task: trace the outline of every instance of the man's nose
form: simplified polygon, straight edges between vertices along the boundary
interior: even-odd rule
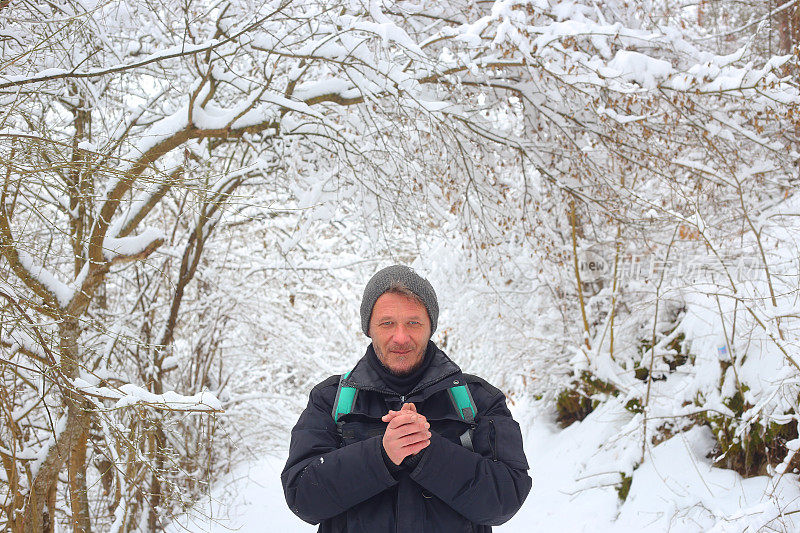
[[[394,334],[394,341],[399,344],[403,344],[410,340],[410,336],[408,330],[406,326],[402,324],[397,324]]]

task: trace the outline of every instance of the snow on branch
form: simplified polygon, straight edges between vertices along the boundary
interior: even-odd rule
[[[0,346],[4,346],[9,350],[6,361],[10,361],[14,356],[15,353],[19,352],[27,356],[38,360],[41,362],[51,362],[51,355],[48,351],[44,350],[38,340],[34,338],[21,329],[15,329],[7,333],[0,333]]]
[[[147,255],[148,250],[153,250],[162,244],[167,237],[162,231],[151,228],[147,228],[139,235],[127,237],[114,237],[106,236],[103,242],[103,251],[105,259],[111,262],[116,262],[122,260],[134,260],[143,255]]]
[[[447,27],[441,30],[442,37],[462,46],[464,50],[449,58],[463,65],[478,59],[488,49],[503,50],[505,54],[522,54],[526,63],[549,72],[571,85],[587,85],[604,86],[623,93],[664,89],[682,92],[719,94],[729,92],[753,92],[755,97],[768,98],[787,105],[800,103],[799,91],[778,70],[790,60],[790,56],[778,56],[767,59],[763,65],[741,64],[750,55],[748,43],[731,54],[717,54],[699,49],[686,35],[666,28],[645,29],[627,27],[623,21],[610,22],[598,15],[599,21],[587,17],[580,3],[565,3],[556,8],[529,5],[529,12],[518,9],[515,2],[499,0],[494,3],[490,14],[468,24]]]
[[[114,74],[142,67],[153,63],[184,56],[192,55],[212,50],[229,41],[213,39],[206,43],[195,45],[183,43],[171,46],[158,52],[151,54],[140,60],[128,63],[122,63],[109,67],[98,69],[86,70],[55,68],[48,68],[34,74],[25,76],[17,75],[0,76],[0,80],[5,80],[0,83],[0,89],[32,83],[49,81],[67,78],[75,79],[100,77],[109,74]]]
[[[179,167],[173,171],[167,179],[158,183],[154,189],[145,191],[130,202],[124,214],[115,219],[109,227],[106,239],[118,237],[127,237],[129,234],[138,224],[166,194],[183,172],[183,167]]]
[[[146,157],[150,151],[162,144],[167,140],[173,137],[180,131],[188,127],[188,106],[184,105],[168,116],[156,122],[147,128],[147,134],[142,136],[139,141],[121,159],[129,162],[130,168],[129,172],[137,170],[142,164],[142,159]]]
[[[45,290],[48,294],[53,296],[60,306],[66,306],[74,294],[75,288],[57,278],[56,275],[37,262],[30,254],[23,250],[18,250],[16,254],[19,266],[23,269],[23,281],[37,292],[41,292],[33,287],[40,287]]]
[[[38,263],[26,252],[17,248],[15,239],[11,232],[10,224],[4,207],[0,205],[0,247],[3,257],[7,260],[13,271],[24,284],[52,307],[62,306],[71,299],[72,289]]]
[[[262,25],[267,20],[279,12],[286,6],[288,2],[280,2],[277,8],[271,12],[253,21],[247,23],[239,29],[234,31],[227,37],[223,39],[210,39],[204,43],[191,45],[185,41],[151,54],[140,60],[128,63],[121,63],[108,67],[90,70],[48,68],[32,75],[16,76],[12,75],[0,76],[0,85],[0,89],[39,82],[44,82],[61,79],[68,79],[95,78],[110,74],[116,74],[167,60],[211,51],[237,39],[243,35]]]
[[[197,412],[223,412],[222,404],[215,395],[208,391],[204,391],[190,396],[182,395],[172,391],[168,391],[163,394],[152,393],[141,387],[128,383],[116,388],[100,385],[97,379],[95,385],[83,378],[75,378],[72,383],[76,390],[82,394],[100,399],[116,401],[113,408],[117,409],[137,405],[147,406],[156,409],[172,411]]]

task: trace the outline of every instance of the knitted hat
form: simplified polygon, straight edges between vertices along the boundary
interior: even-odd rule
[[[379,271],[370,279],[365,288],[360,309],[363,334],[369,336],[369,326],[373,308],[378,298],[394,284],[398,284],[406,288],[419,297],[427,309],[431,324],[431,335],[436,331],[439,310],[437,296],[432,286],[426,279],[421,277],[412,269],[403,265],[392,265]]]

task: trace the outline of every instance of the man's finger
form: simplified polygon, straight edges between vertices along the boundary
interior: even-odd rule
[[[406,414],[396,414],[390,419],[387,414],[383,420],[383,421],[388,423],[387,430],[395,430],[398,428],[414,424],[419,425],[420,428],[426,429],[430,428],[430,424],[424,416],[420,415],[412,415],[410,419]]]
[[[403,448],[403,453],[410,455],[414,455],[418,453],[425,448],[430,445],[430,441],[431,440],[427,439],[408,446]]]
[[[415,423],[413,424],[406,424],[397,428],[387,429],[386,433],[392,438],[402,438],[406,436],[421,432],[424,433],[429,429],[422,424]]]
[[[420,414],[415,411],[415,406],[413,412],[410,408],[406,407],[408,405],[413,406],[413,404],[404,404],[403,408],[399,411],[395,411],[391,410],[385,415],[383,415],[381,419],[383,422],[390,423],[399,416],[404,415],[414,415],[418,417],[417,421],[423,424],[427,424],[427,420],[425,416]],[[398,427],[408,422],[402,420],[393,427]],[[428,427],[430,427],[428,423]]]
[[[426,431],[418,431],[411,434],[401,437],[396,441],[403,447],[404,447],[418,443],[424,441],[429,440],[431,436],[430,432]]]
[[[393,427],[391,423],[385,431],[385,437],[392,439],[400,439],[416,433],[429,433],[430,424],[423,420],[417,420],[417,421]]]
[[[404,403],[401,409],[401,411],[411,411],[416,413],[417,411],[416,407],[414,403]]]
[[[403,404],[400,411],[391,410],[385,415],[382,418],[383,421],[388,421],[400,414],[405,414],[413,412],[417,412],[414,406],[413,410],[406,406],[414,404]]]
[[[415,413],[406,412],[402,412],[392,418],[389,423],[388,428],[394,429],[407,424],[411,424],[417,422],[420,416]]]
[[[382,421],[386,422],[390,422],[395,418],[403,412],[401,411],[389,411],[389,413],[388,413],[382,417]]]
[[[388,422],[396,416],[401,413],[417,412],[414,403],[405,403],[401,408],[401,410],[399,411],[390,410],[387,414],[382,417],[383,422]]]

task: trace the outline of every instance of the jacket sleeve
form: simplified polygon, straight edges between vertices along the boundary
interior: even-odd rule
[[[281,475],[285,498],[291,510],[304,521],[314,524],[337,515],[396,484],[397,480],[389,471],[382,457],[382,438],[378,436],[340,448],[336,427],[331,415],[335,387],[323,387],[324,382],[312,390],[308,404],[292,431],[288,461]]]
[[[483,409],[478,403],[479,414],[473,437],[474,452],[434,433],[419,463],[410,475],[416,482],[473,523],[492,526],[506,522],[520,509],[532,486],[532,481],[527,472],[528,466],[522,446],[522,435],[518,424],[513,419],[507,407],[502,393],[495,389],[495,393],[488,400],[488,407]]]

